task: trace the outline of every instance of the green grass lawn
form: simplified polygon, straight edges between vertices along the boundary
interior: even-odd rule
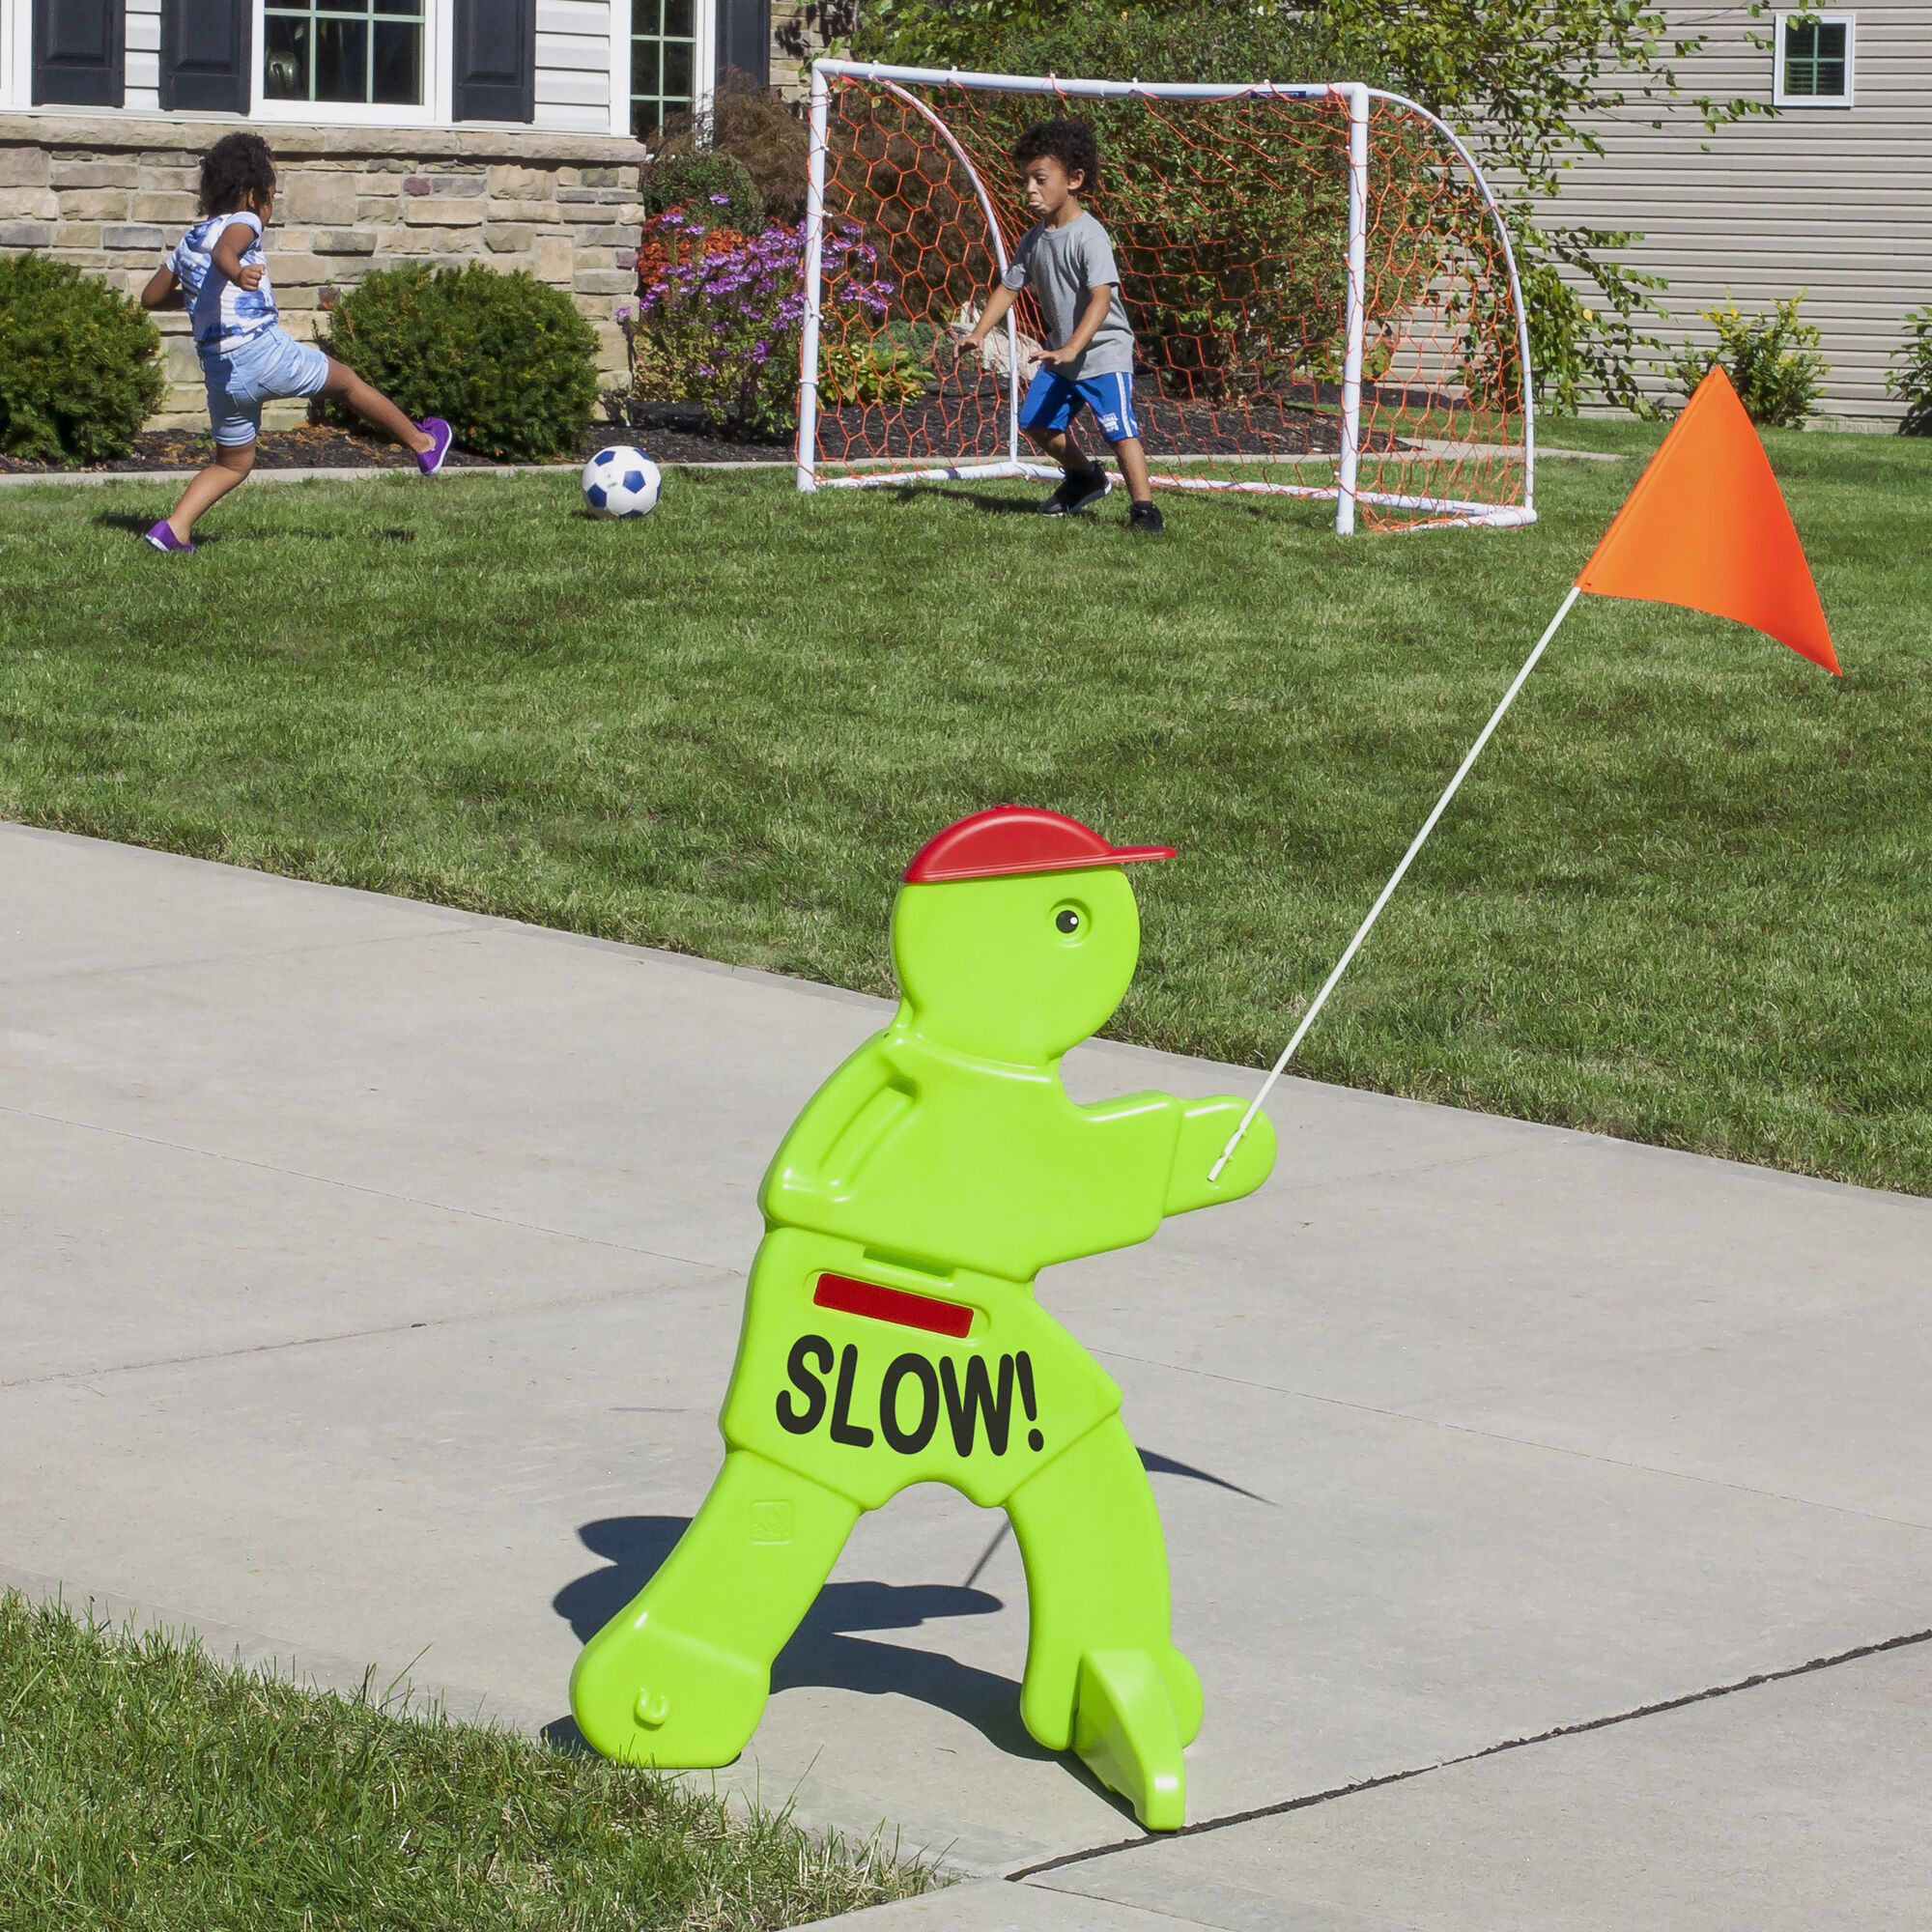
[[[924,1890],[931,1875],[880,1848],[813,1839],[780,1816],[735,1817],[711,1796],[649,1773],[624,1770],[514,1735],[305,1690],[266,1676],[218,1666],[190,1645],[157,1634],[135,1637],[90,1629],[56,1609],[0,1593],[0,1924],[14,1932],[115,1927],[115,1932],[737,1932],[785,1926]]]
[[[1166,539],[1131,537],[1119,510],[1060,525],[1028,515],[1037,486],[793,495],[786,474],[678,474],[647,523],[601,526],[578,514],[574,476],[250,487],[213,513],[201,555],[164,560],[132,534],[171,500],[164,485],[7,490],[0,503],[0,815],[439,900],[884,992],[895,874],[923,838],[956,814],[1004,799],[1052,804],[1122,839],[1176,843],[1180,862],[1136,874],[1147,932],[1140,977],[1115,1026],[1123,1037],[1258,1065],[1270,1061],[1623,497],[1659,432],[1640,425],[1548,424],[1546,441],[1620,446],[1632,461],[1546,465],[1534,529],[1334,538],[1321,506],[1170,497]],[[1902,1189],[1932,1192],[1932,445],[1875,437],[1773,435],[1769,441],[1812,559],[1847,673],[1840,682],[1744,628],[1662,608],[1584,601],[1571,619],[1308,1041],[1301,1070],[1325,1078]]]

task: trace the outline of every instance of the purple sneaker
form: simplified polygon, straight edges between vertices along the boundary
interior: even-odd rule
[[[416,460],[424,475],[433,475],[440,469],[453,440],[453,433],[446,420],[432,416],[425,419],[416,426],[433,439],[431,450],[417,453]]]
[[[145,540],[158,551],[169,554],[193,554],[197,547],[191,542],[185,541],[176,536],[168,523],[163,519],[155,525],[145,533]]]

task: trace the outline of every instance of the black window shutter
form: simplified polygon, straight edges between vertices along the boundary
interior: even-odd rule
[[[159,99],[162,109],[245,113],[249,110],[249,37],[250,0],[162,0],[161,14]]]
[[[454,14],[453,113],[456,120],[483,120],[528,123],[534,120],[535,0],[456,0]]]
[[[123,0],[33,0],[32,99],[34,102],[120,107],[124,102],[124,58],[125,35]]]
[[[718,65],[721,83],[733,76],[741,76],[761,88],[770,86],[771,19],[769,0],[718,0]]]

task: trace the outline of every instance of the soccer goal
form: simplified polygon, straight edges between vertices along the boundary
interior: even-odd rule
[[[1436,115],[1401,97],[1354,83],[1193,85],[945,71],[821,59],[813,64],[797,476],[799,488],[900,486],[918,480],[1061,475],[1020,434],[1018,403],[1036,368],[1044,326],[1024,296],[976,358],[953,355],[1030,221],[1007,155],[1025,125],[1063,112],[1090,120],[1100,137],[1102,182],[1081,199],[1110,232],[1139,349],[1134,403],[1157,488],[1334,500],[1336,529],[1533,523],[1533,433],[1526,329],[1513,252],[1497,204],[1467,148]]]

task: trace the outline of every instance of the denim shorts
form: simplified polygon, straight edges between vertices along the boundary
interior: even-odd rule
[[[242,447],[258,437],[263,403],[271,400],[312,396],[320,391],[327,379],[328,358],[319,347],[298,341],[278,326],[264,330],[227,352],[203,352],[202,358],[213,436],[219,447]]]

